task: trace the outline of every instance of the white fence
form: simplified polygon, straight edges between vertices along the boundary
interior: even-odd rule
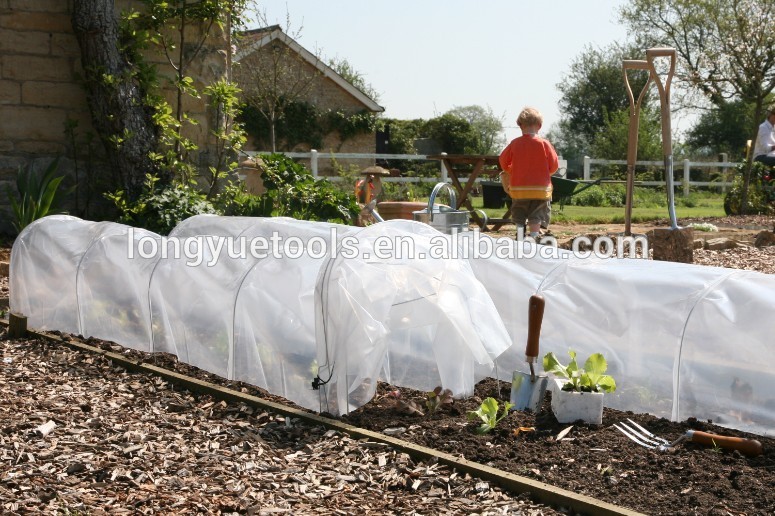
[[[410,161],[428,160],[427,155],[404,154],[349,153],[322,153],[314,149],[309,152],[274,152],[291,158],[304,159],[310,159],[310,169],[314,177],[319,177],[319,164],[320,160],[365,159],[378,160],[412,160]],[[439,177],[391,177],[383,178],[382,181],[391,182],[447,182],[448,178],[448,173],[442,162],[439,161],[440,172]],[[271,151],[246,151],[245,153],[251,156],[262,154],[271,154]],[[340,179],[337,177],[327,177],[327,179],[335,181]],[[441,153],[443,156],[447,153]]]
[[[345,159],[397,160],[410,160],[415,161],[428,160],[427,155],[401,154],[351,153],[322,153],[314,149],[309,152],[277,152],[291,158],[310,159],[310,168],[314,177],[319,177],[319,166],[320,160]],[[693,162],[687,159],[677,163],[683,165],[683,180],[674,182],[675,186],[682,186],[683,196],[689,196],[691,186],[720,187],[723,193],[733,183],[729,182],[690,181],[690,175],[692,168],[720,168],[725,169],[737,167],[738,163],[732,162]],[[448,173],[442,162],[439,160],[439,177],[390,177],[381,179],[387,182],[448,182]],[[593,165],[626,165],[626,160],[613,160],[595,159],[585,156],[583,162],[583,181],[592,181],[591,174]],[[637,161],[635,165],[664,167],[664,161]],[[636,185],[649,186],[665,186],[667,182],[663,181],[638,181]],[[271,151],[247,151],[247,155],[269,154]],[[335,181],[340,178],[331,177],[327,179]],[[466,182],[462,178],[460,182]]]
[[[722,192],[733,183],[717,181],[712,182],[704,181],[690,181],[691,168],[722,168],[724,169],[737,167],[738,163],[730,162],[694,162],[687,159],[674,164],[682,163],[683,167],[683,180],[674,182],[675,186],[682,186],[683,193],[684,197],[689,195],[691,186],[705,186],[720,187]],[[624,160],[611,160],[595,159],[585,156],[583,162],[583,178],[587,181],[591,180],[591,169],[592,165],[625,165],[628,163]],[[664,161],[636,161],[636,165],[664,167]],[[649,186],[665,186],[665,180],[661,181],[641,181],[637,182],[638,185]]]

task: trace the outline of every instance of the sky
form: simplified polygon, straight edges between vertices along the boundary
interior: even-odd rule
[[[627,0],[382,0],[257,0],[269,24],[278,24],[292,36],[298,32],[297,42],[326,59],[346,59],[379,94],[379,104],[385,108],[384,116],[397,119],[434,118],[457,106],[478,105],[491,108],[495,115],[503,118],[506,138],[510,139],[520,135],[515,120],[521,109],[528,105],[538,108],[544,116],[543,135],[560,119],[558,84],[569,70],[572,62],[589,46],[604,48],[614,41],[624,43],[627,39],[626,29],[618,23],[618,8]],[[262,25],[252,22],[250,29]]]

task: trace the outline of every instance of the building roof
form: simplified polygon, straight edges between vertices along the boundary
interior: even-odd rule
[[[300,45],[292,38],[283,32],[278,24],[266,27],[250,30],[242,33],[246,40],[236,53],[233,60],[238,61],[276,40],[280,41],[296,52],[307,62],[319,70],[321,74],[334,82],[366,106],[371,112],[384,112],[384,107],[380,106],[363,92],[345,79],[320,59]]]

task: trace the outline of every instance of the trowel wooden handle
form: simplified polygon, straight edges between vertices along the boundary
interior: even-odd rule
[[[545,304],[544,297],[537,295],[532,295],[529,301],[528,334],[525,354],[527,358],[533,358],[538,357],[539,351],[539,340]]]
[[[690,431],[691,435],[688,436],[690,441],[709,446],[717,446],[722,448],[738,450],[743,454],[751,457],[761,455],[762,451],[762,444],[757,440],[735,437],[718,435],[700,431]]]

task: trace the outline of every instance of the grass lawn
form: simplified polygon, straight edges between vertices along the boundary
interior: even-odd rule
[[[558,203],[553,203],[552,208],[552,223],[574,222],[581,224],[591,224],[624,223],[624,207],[599,207],[566,205],[561,211]],[[719,196],[702,198],[692,207],[682,206],[680,197],[676,195],[676,218],[725,217],[723,206],[723,197]],[[635,204],[632,211],[632,222],[645,222],[660,219],[669,219],[667,207],[639,207]],[[483,209],[490,218],[501,218],[506,208],[500,209]],[[482,197],[471,197],[474,208],[482,210]]]

